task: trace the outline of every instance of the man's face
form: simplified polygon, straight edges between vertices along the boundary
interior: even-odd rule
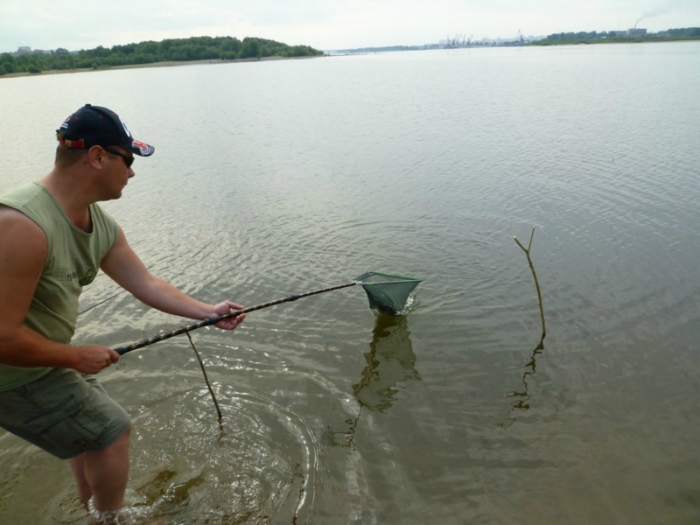
[[[133,154],[118,146],[110,146],[101,148],[106,152],[109,163],[107,174],[108,181],[110,184],[110,193],[114,199],[121,197],[122,191],[127,184],[129,179],[136,174],[131,167],[134,160]]]

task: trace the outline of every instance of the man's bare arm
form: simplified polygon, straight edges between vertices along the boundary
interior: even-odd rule
[[[151,274],[140,259],[129,245],[121,228],[117,240],[102,262],[101,269],[117,283],[145,304],[164,312],[193,319],[199,319],[226,314],[232,309],[243,309],[240,305],[227,301],[214,305],[203,303],[185,294],[169,283]],[[218,328],[233,329],[246,317],[242,315],[231,319],[227,319],[217,324]]]
[[[118,355],[110,349],[97,345],[72,346],[51,341],[23,324],[26,316],[46,259],[48,246],[46,236],[39,226],[23,214],[11,208],[0,206],[0,290],[0,363],[20,367],[44,367],[71,368],[87,373],[96,373],[118,360]]]

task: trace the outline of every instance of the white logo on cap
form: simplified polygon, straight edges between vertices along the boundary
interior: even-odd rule
[[[119,119],[127,135],[131,138],[132,138],[132,135],[127,126],[125,122],[119,116]]]

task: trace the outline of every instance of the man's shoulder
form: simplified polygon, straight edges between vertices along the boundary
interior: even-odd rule
[[[14,221],[24,222],[28,221],[30,223],[35,224],[26,214],[19,210],[11,206],[4,204],[0,202],[0,220],[5,223],[16,222]]]
[[[0,203],[0,229],[3,233],[3,236],[12,237],[20,237],[24,240],[29,242],[34,241],[46,240],[46,235],[43,229],[32,219],[24,213],[12,207]]]
[[[14,203],[32,199],[35,198],[43,193],[43,186],[42,186],[36,182],[29,182],[14,188],[4,193],[0,194],[0,204],[8,204],[12,205]]]

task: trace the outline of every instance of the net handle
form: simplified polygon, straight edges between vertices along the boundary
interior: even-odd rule
[[[357,281],[343,284],[297,295],[292,295],[287,297],[238,310],[218,316],[208,318],[181,328],[127,345],[121,346],[114,349],[120,356],[130,352],[170,338],[199,328],[216,324],[220,321],[240,315],[283,303],[290,302],[306,297],[361,284]]]
[[[407,279],[405,280],[396,280],[384,282],[364,282],[356,281],[356,284],[359,284],[363,286],[380,285],[386,285],[406,283],[419,283],[423,281],[416,279]]]

